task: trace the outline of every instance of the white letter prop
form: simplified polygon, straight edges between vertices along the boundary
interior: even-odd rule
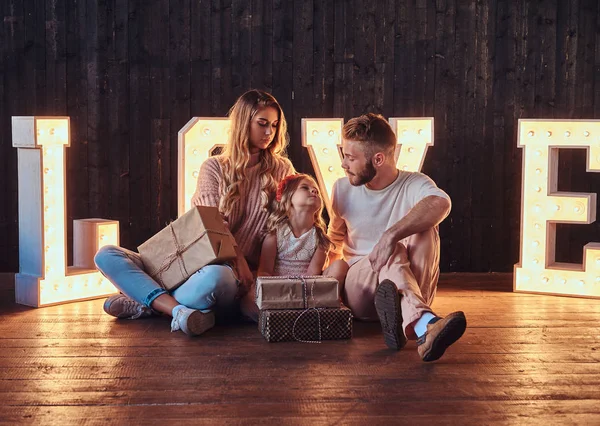
[[[18,169],[19,255],[20,271],[15,277],[16,303],[37,307],[73,301],[104,297],[116,292],[115,287],[94,268],[93,257],[100,246],[119,243],[118,222],[101,219],[86,219],[74,221],[74,267],[66,266],[66,247],[65,146],[70,146],[69,117],[12,117],[13,147],[18,148]]]
[[[191,199],[196,189],[197,179],[201,164],[210,156],[215,149],[226,145],[229,132],[230,132],[230,120],[227,118],[211,118],[193,117],[178,133],[178,216],[182,215],[191,208]]]
[[[523,148],[522,208],[521,233],[521,254],[520,263],[515,265],[514,282],[514,291],[575,296],[600,297],[600,243],[589,243],[584,248],[583,265],[555,262],[556,223],[593,223],[596,219],[596,193],[581,193],[557,192],[558,172],[558,156],[560,148],[583,148],[587,150],[587,171],[600,172],[600,120],[589,121],[577,120],[568,121],[552,120],[519,120],[518,146]]]
[[[302,143],[308,150],[328,212],[331,214],[331,201],[330,196],[335,180],[345,176],[344,171],[341,166],[341,133],[343,122],[342,118],[324,119],[304,118],[302,122]],[[397,137],[396,162],[399,169],[410,171],[420,171],[426,154],[427,148],[433,145],[433,118],[390,118],[390,124]]]

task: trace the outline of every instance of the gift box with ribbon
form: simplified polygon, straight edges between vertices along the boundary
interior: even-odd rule
[[[336,308],[311,308],[303,310],[294,309],[284,310],[261,310],[259,314],[259,329],[264,338],[270,342],[295,341],[310,343],[316,343],[326,340],[351,339],[352,335],[352,312],[346,307]]]
[[[183,283],[193,274],[206,265],[222,263],[236,258],[234,238],[224,225],[223,219],[217,208],[197,205],[138,247],[139,252],[143,262],[145,271],[164,288],[168,290],[173,290]]]
[[[273,276],[269,277],[259,277],[256,281],[256,303],[259,309],[296,309],[319,308],[339,308],[341,305],[339,298],[339,284],[337,280],[331,277],[317,276]]]

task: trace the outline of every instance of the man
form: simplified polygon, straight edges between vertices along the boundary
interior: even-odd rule
[[[423,361],[434,361],[441,357],[447,348],[462,336],[466,328],[466,319],[463,312],[455,312],[441,319],[429,308],[435,295],[439,272],[439,244],[438,225],[449,213],[451,206],[450,197],[424,174],[397,170],[395,160],[396,136],[383,116],[370,113],[350,120],[343,128],[342,139],[343,158],[342,166],[348,176],[335,182],[332,193],[332,212],[328,234],[337,249],[328,256],[330,263],[343,256],[350,266],[344,288],[344,299],[356,318],[367,320],[379,319],[387,346],[398,351],[406,344],[407,339],[417,339],[418,351]]]

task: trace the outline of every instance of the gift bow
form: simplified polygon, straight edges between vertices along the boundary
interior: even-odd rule
[[[306,343],[322,343],[322,333],[320,313],[324,308],[318,308],[314,307],[310,308],[308,306],[307,287],[306,278],[312,278],[310,277],[299,276],[291,277],[291,276],[287,279],[300,279],[302,284],[303,294],[303,299],[304,309],[300,315],[295,319],[294,324],[292,328],[292,336],[296,341]],[[318,340],[303,340],[298,338],[295,333],[296,326],[300,318],[310,311],[314,311],[317,315],[318,333]],[[314,289],[315,281],[314,278],[310,287],[310,296],[314,303]]]

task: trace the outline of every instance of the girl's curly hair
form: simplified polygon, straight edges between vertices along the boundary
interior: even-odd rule
[[[306,179],[314,184],[318,188],[317,183],[313,177],[307,174],[297,173],[299,174],[290,175],[281,180],[278,186],[273,210],[268,219],[267,224],[267,233],[273,233],[281,226],[287,223],[289,226],[289,213],[292,207],[292,197],[302,181]],[[318,245],[326,252],[333,248],[333,244],[327,235],[325,222],[322,217],[324,202],[319,193],[321,200],[321,206],[314,214],[314,223],[317,235]]]

